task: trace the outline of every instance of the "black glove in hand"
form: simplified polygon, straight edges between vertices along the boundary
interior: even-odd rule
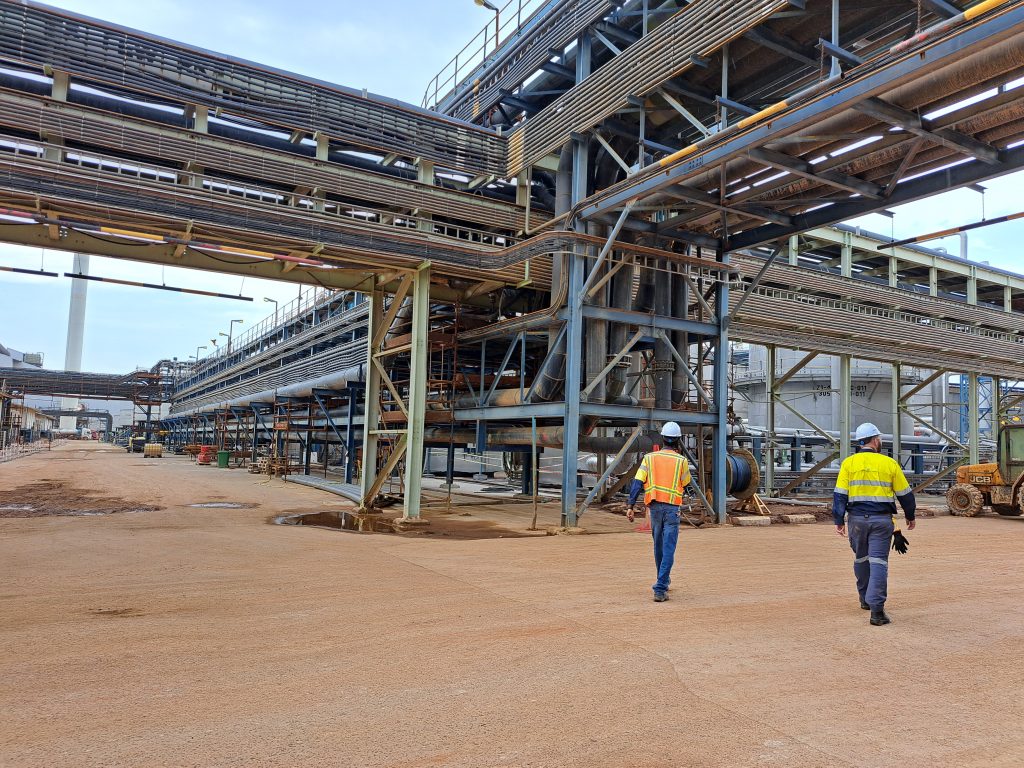
[[[909,541],[905,535],[900,530],[896,530],[893,535],[892,548],[895,551],[899,554],[907,554],[909,547]]]

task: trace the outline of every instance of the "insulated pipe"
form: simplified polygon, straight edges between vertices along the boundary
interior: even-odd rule
[[[663,336],[658,336],[655,341],[655,372],[654,370],[656,408],[663,409],[671,409],[673,373],[675,369],[675,360],[671,353],[669,345]],[[659,260],[656,278],[654,282],[654,310],[656,315],[664,317],[672,317],[671,286],[667,270],[667,261]]]
[[[1010,0],[987,0],[959,14],[931,27],[904,41],[891,47],[889,51],[890,55],[898,55],[910,50],[920,44],[930,41],[965,22],[970,21],[987,12],[995,9],[1006,4]]]
[[[357,365],[313,379],[282,387],[241,396],[233,399],[176,412],[173,417],[192,415],[226,408],[247,406],[254,402],[272,401],[277,397],[304,397],[311,396],[314,389],[341,389],[353,383],[362,383],[364,379],[364,365]]]
[[[609,324],[606,320],[586,319],[584,327],[586,331],[584,340],[585,368],[584,386],[594,380],[606,366],[608,354],[608,336]],[[589,396],[595,400],[603,401],[607,392],[606,381],[602,380],[596,383]],[[592,306],[607,307],[607,286],[604,286],[591,300]],[[587,222],[588,234],[599,236],[604,235],[605,227]],[[591,270],[595,268],[594,260],[588,259],[588,266]],[[586,297],[582,297],[582,301],[587,302]]]
[[[689,301],[688,288],[683,274],[676,272],[671,275],[671,282],[672,294],[671,298],[674,317],[688,319],[689,309]],[[672,378],[673,396],[673,404],[687,401],[690,385],[687,375],[677,360]],[[675,331],[670,335],[678,352],[685,360],[689,361],[689,335],[684,331]],[[675,396],[678,391],[678,400]]]
[[[180,115],[142,103],[111,98],[101,94],[71,89],[68,94],[69,103],[186,129],[191,128],[191,122]],[[209,123],[207,131],[210,135],[283,152],[313,158],[316,152],[315,146],[292,142],[222,121]],[[393,166],[386,166],[372,160],[333,149],[328,156],[330,162],[379,174],[413,181],[417,180],[417,171]],[[10,73],[0,73],[0,86],[44,96],[49,96],[51,86]],[[512,202],[515,196],[503,190],[484,187],[474,190],[474,194],[504,202]],[[552,196],[542,187],[537,187],[538,200],[549,209],[554,203]],[[442,188],[465,192],[463,187],[440,178],[438,185]]]
[[[564,446],[564,428],[559,426],[537,427],[535,438],[531,427],[490,429],[487,434],[488,446],[533,445],[534,438],[538,447],[558,449]],[[727,457],[728,493],[739,498],[749,498],[755,491],[761,477],[754,457],[744,449],[738,449],[729,453]],[[444,427],[431,427],[424,431],[424,442],[430,444],[447,445],[451,443],[462,445],[475,444],[478,438],[474,430],[458,430],[453,432]],[[579,449],[586,452],[598,454],[616,454],[630,438],[626,436],[613,436],[605,437],[584,435],[578,438]],[[648,453],[656,447],[656,436],[644,434],[636,438],[629,453]]]
[[[559,328],[551,327],[548,332],[548,353],[552,359],[542,372],[534,387],[534,399],[543,402],[551,401],[562,388],[566,364],[565,337],[559,338]],[[565,276],[567,257],[564,252],[552,254],[551,297],[549,308],[535,317],[526,316],[511,321],[510,325],[518,321],[531,324],[546,317],[553,318],[565,301],[567,292],[567,283]],[[555,215],[564,215],[571,207],[572,167],[572,142],[568,142],[563,146],[556,175]],[[516,405],[522,403],[524,394],[518,388],[495,391],[490,401],[491,405]],[[463,398],[469,408],[477,405],[475,398]]]
[[[488,445],[531,445],[533,441],[532,427],[488,429],[487,436]],[[474,430],[457,430],[453,432],[445,427],[432,427],[425,430],[424,441],[433,444],[446,444],[450,441],[462,445],[475,444],[478,439]],[[622,448],[629,437],[603,437],[584,435],[579,436],[579,448],[587,452],[613,454]],[[564,444],[564,426],[537,426],[536,443],[538,447],[551,448],[562,448]],[[633,445],[635,451],[650,451],[654,446],[653,438],[641,435]]]
[[[611,305],[617,308],[631,306],[631,300],[635,269],[632,265],[621,268],[611,279]],[[629,336],[628,327],[622,323],[612,323],[609,332],[610,353],[615,354],[625,346]],[[626,376],[622,367],[616,366],[610,373],[608,383],[608,395],[616,397],[625,392]]]

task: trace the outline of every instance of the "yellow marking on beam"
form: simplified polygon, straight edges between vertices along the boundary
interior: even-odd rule
[[[99,231],[106,234],[125,236],[157,242],[161,243],[166,242],[164,236],[157,236],[147,233],[131,230],[109,227],[98,227]]]
[[[789,105],[787,101],[783,100],[739,121],[736,126],[740,128],[745,128],[759,121],[772,116],[786,109]]]
[[[672,154],[667,156],[659,161],[658,164],[660,167],[664,167],[684,158],[693,153],[697,150],[698,146],[697,144],[693,144]]]
[[[1006,4],[1010,0],[984,0],[986,1],[963,12],[963,16],[965,20],[969,21],[986,12],[994,9]]]

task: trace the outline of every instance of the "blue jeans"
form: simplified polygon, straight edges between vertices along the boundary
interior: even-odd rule
[[[655,501],[648,506],[649,510],[654,549],[654,554],[657,573],[657,581],[653,586],[654,594],[663,594],[667,589],[671,580],[671,570],[673,566],[679,530],[679,506]]]
[[[854,570],[860,599],[868,604],[872,610],[882,610],[887,597],[888,556],[894,528],[891,516],[887,514],[859,515],[851,513],[848,518],[848,533],[850,543],[855,555]]]

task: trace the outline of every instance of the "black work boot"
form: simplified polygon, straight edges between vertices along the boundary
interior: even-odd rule
[[[870,606],[867,602],[862,599],[860,601],[860,608],[864,610],[870,610]]]
[[[871,608],[870,624],[874,626],[880,626],[890,624],[891,620],[885,612],[884,607],[877,609]]]

